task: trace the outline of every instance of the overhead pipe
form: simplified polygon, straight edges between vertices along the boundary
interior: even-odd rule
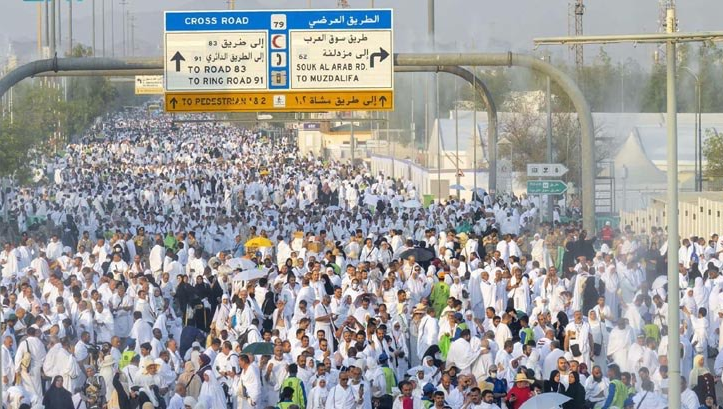
[[[573,79],[564,72],[547,62],[533,56],[511,53],[476,53],[472,54],[452,53],[445,54],[433,53],[394,54],[395,67],[432,67],[436,69],[453,66],[464,71],[463,66],[487,66],[508,67],[515,66],[526,67],[549,77],[567,94],[576,110],[581,128],[581,184],[583,208],[583,226],[592,234],[595,230],[595,171],[596,165],[594,151],[594,127],[590,107],[582,92]],[[163,68],[163,61],[159,59],[141,60],[137,59],[83,58],[55,58],[35,61],[21,66],[10,72],[0,80],[0,98],[12,87],[22,79],[46,72],[118,70],[124,71],[131,70],[157,70]],[[497,134],[494,134],[490,150],[488,146],[488,161],[490,168],[490,194],[496,193]],[[454,75],[466,75],[459,71]]]

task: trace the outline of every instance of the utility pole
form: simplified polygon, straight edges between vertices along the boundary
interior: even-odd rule
[[[134,57],[135,51],[135,26],[136,28],[135,22],[136,18],[134,14],[129,16],[130,22],[130,46],[131,46],[130,51],[130,55]]]
[[[49,22],[49,1],[46,0],[44,5],[45,7],[45,45],[49,47],[50,43]]]
[[[37,5],[37,43],[38,59],[43,59],[42,53],[43,33],[42,26],[43,18],[43,11],[42,6],[39,2]]]
[[[545,105],[547,106],[547,163],[552,163],[552,91],[550,81],[550,77],[548,74],[546,81]],[[547,219],[552,225],[552,194],[547,197],[547,208],[545,213],[547,213]],[[545,196],[540,196],[540,208],[536,209],[542,214],[542,200]],[[545,59],[550,63],[550,56],[548,55]]]
[[[102,50],[103,48],[102,55],[104,57],[106,57],[106,41],[105,36],[106,30],[105,25],[106,17],[105,10],[105,6],[106,0],[101,0],[101,4],[102,26]]]
[[[547,163],[553,163],[552,142],[552,123],[551,80],[548,75],[546,78],[546,98],[547,120],[546,151]],[[553,204],[552,195],[548,195],[546,198],[547,200],[546,215],[548,221],[552,224],[553,222]],[[542,200],[545,196],[540,196],[541,199],[539,212],[542,214]],[[548,64],[551,58],[547,56]]]
[[[584,9],[583,0],[576,0],[574,8],[575,20],[575,36],[583,36],[583,21]],[[582,44],[575,44],[575,59],[576,67],[579,74],[583,68],[584,62],[583,48]]]
[[[111,22],[111,56],[115,58],[115,46],[114,33],[115,35],[114,28],[114,1],[116,0],[110,0],[110,4],[111,8],[110,12]]]
[[[126,16],[126,10],[127,0],[121,0],[120,3],[122,7],[122,31],[123,41],[122,39],[123,52],[122,54],[124,57],[127,56],[126,37],[126,23],[127,25]]]
[[[456,99],[454,108],[455,112],[455,138],[456,160],[456,168],[457,200],[460,201],[461,192],[459,188],[461,180],[460,179],[460,167],[459,134],[459,129],[458,106],[459,95],[458,92],[458,84],[455,78],[455,99]]]
[[[57,3],[58,18],[57,22],[58,28],[58,44],[57,44],[59,48],[62,47],[62,0],[58,0]],[[62,51],[61,49],[61,53],[62,55]]]
[[[51,4],[50,6],[51,12],[50,24],[51,40],[49,44],[50,50],[50,58],[54,58],[56,51],[56,31],[55,27],[56,23],[56,11],[55,4],[56,0],[50,0]]]
[[[479,194],[477,188],[477,170],[478,172],[477,163],[477,142],[479,135],[478,136],[477,117],[477,111],[476,107],[477,97],[477,93],[474,85],[472,85],[473,107],[473,130],[472,134],[473,144],[473,165],[472,167],[474,172],[473,191],[473,198],[475,194],[479,198]],[[472,66],[473,71],[476,76],[476,69]]]
[[[354,169],[355,157],[355,143],[354,126],[353,117],[350,123],[350,139],[351,159],[352,169]]]
[[[92,0],[92,55],[94,56],[98,55],[96,53],[96,15],[95,0]]]
[[[703,145],[702,136],[702,90],[701,88],[702,84],[698,80],[697,87],[697,91],[698,99],[697,103],[698,117],[698,133],[697,138],[698,158],[699,162],[697,179],[698,177],[698,191],[701,192],[703,191],[703,160],[702,143]]]
[[[439,111],[437,101],[437,96],[438,76],[433,74],[433,81],[427,81],[427,97],[427,129],[426,142],[425,146],[429,147],[437,118],[439,117]],[[428,9],[427,14],[428,41],[432,51],[436,50],[435,19],[435,0],[427,0]],[[437,145],[438,189],[437,193],[440,204],[442,199],[441,182],[442,154],[441,155],[442,144],[441,133],[437,124]]]
[[[73,49],[72,28],[72,17],[73,19],[72,8],[73,0],[69,0],[68,2],[69,8],[69,14],[68,18],[69,24],[69,31],[68,29],[69,34],[68,55],[68,56],[72,56],[73,52],[72,47]]]
[[[669,286],[668,291],[668,317],[669,339],[668,350],[669,378],[675,381],[669,383],[669,407],[676,408],[681,407],[681,383],[676,381],[681,377],[680,358],[680,318],[679,257],[678,253],[679,247],[678,202],[678,150],[676,76],[676,43],[670,39],[666,43],[667,97],[667,166],[666,170],[667,178],[667,232],[668,240],[667,259],[668,263],[667,272]],[[668,8],[666,16],[666,33],[672,34],[677,31],[677,24],[675,8]]]

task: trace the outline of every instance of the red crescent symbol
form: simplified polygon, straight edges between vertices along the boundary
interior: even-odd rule
[[[277,35],[272,36],[272,44],[274,47],[275,48],[282,48],[281,46],[276,43],[277,39],[283,38],[282,37],[282,36],[277,34]]]

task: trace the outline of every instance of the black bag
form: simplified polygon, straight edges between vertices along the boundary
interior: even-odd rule
[[[252,328],[248,328],[239,336],[238,341],[238,342],[242,349],[248,342],[248,336]]]
[[[570,345],[570,351],[573,355],[573,357],[577,357],[582,355],[580,347],[578,344],[572,344],[574,345]]]
[[[593,350],[594,356],[600,356],[602,351],[602,345],[599,343],[593,343]]]
[[[514,300],[513,298],[508,298],[506,306],[506,311],[513,310],[515,309]]]

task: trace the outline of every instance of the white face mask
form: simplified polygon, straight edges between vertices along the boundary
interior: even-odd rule
[[[497,377],[497,372],[491,372],[489,376],[491,378],[496,379]]]

